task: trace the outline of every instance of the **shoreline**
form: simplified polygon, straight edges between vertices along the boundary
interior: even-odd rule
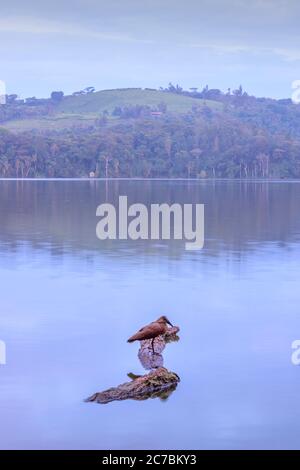
[[[67,181],[82,182],[104,181],[108,182],[113,181],[142,181],[165,182],[197,182],[201,183],[212,182],[228,182],[251,183],[300,183],[300,179],[296,179],[267,178],[266,179],[260,178],[250,178],[246,179],[242,178],[205,178],[201,179],[197,178],[144,178],[140,177],[134,178],[121,177],[117,178],[91,178],[87,177],[79,178],[81,177],[67,178],[53,178],[42,177],[38,178],[0,178],[0,182],[7,181],[13,181],[15,182],[20,181],[24,182],[25,181],[37,182],[42,181],[59,181],[63,182]]]

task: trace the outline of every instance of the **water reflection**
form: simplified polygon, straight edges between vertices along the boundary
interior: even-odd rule
[[[280,242],[282,247],[289,243],[294,243],[300,241],[300,221],[298,214],[300,195],[300,185],[296,183],[275,182],[185,181],[106,181],[2,181],[0,183],[1,196],[0,201],[1,227],[0,236],[0,251],[15,250],[22,243],[29,243],[33,248],[49,251],[52,256],[60,256],[65,253],[85,257],[101,253],[113,258],[118,257],[126,258],[136,254],[149,257],[156,255],[178,259],[185,255],[184,243],[145,241],[132,242],[122,241],[110,241],[100,242],[95,235],[97,206],[105,201],[116,205],[120,195],[127,195],[129,204],[138,202],[148,205],[156,203],[201,203],[205,205],[205,256],[222,256],[225,251],[230,251],[234,257],[241,257],[241,251],[252,251],[258,248],[261,242]]]
[[[164,366],[164,359],[162,353],[168,343],[179,341],[179,336],[176,334],[180,331],[178,327],[171,327],[168,331],[164,336],[160,336],[154,339],[154,353],[153,350],[152,340],[147,340],[141,341],[141,345],[138,353],[138,357],[142,366],[146,370],[150,370]]]

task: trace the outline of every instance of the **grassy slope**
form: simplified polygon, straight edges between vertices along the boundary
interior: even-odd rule
[[[222,104],[212,101],[206,101],[160,91],[136,89],[120,89],[116,90],[106,90],[87,95],[66,97],[56,108],[56,114],[48,117],[9,121],[0,126],[15,132],[29,131],[34,129],[41,130],[53,130],[70,128],[74,126],[78,127],[82,127],[90,125],[106,110],[111,114],[116,106],[139,105],[146,105],[154,107],[163,102],[167,105],[167,111],[175,113],[184,113],[190,110],[194,106],[207,106],[213,109],[222,109]]]
[[[112,112],[116,106],[136,105],[143,105],[156,106],[162,102],[166,103],[169,112],[186,112],[196,105],[202,106],[205,102],[209,106],[214,108],[222,106],[219,103],[211,101],[196,100],[192,98],[160,91],[136,89],[121,89],[119,90],[105,90],[91,94],[74,97],[66,97],[58,107],[58,112],[69,113],[100,113],[105,110]]]
[[[33,130],[47,131],[69,129],[73,127],[86,127],[94,124],[96,117],[91,114],[87,115],[68,115],[61,114],[54,116],[41,118],[37,119],[37,118],[22,120],[16,120],[8,121],[0,126],[12,132],[23,132]]]

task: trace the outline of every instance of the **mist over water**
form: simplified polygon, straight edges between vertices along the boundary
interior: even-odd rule
[[[6,366],[0,366],[0,448],[156,448],[299,448],[300,414],[298,403],[300,370],[291,364],[292,342],[300,337],[299,303],[300,249],[300,182],[162,181],[93,181],[0,181],[0,270],[1,296],[0,339],[6,343]],[[201,251],[187,252],[182,241],[99,241],[96,236],[96,207],[103,202],[116,204],[120,195],[127,195],[129,204],[192,203],[205,204],[205,247]],[[181,382],[167,400],[153,399],[96,405],[82,402],[93,393],[126,382],[128,373],[145,374],[137,357],[138,344],[126,344],[127,337],[161,315],[167,315],[173,323],[181,328],[179,342],[168,344],[164,352],[164,365],[180,376]]]

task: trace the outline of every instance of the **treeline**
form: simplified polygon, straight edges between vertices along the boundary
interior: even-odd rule
[[[90,176],[103,177],[163,177],[204,178],[208,177],[251,178],[267,178],[271,177],[290,178],[300,178],[300,140],[284,132],[271,132],[269,128],[270,124],[260,126],[253,122],[247,122],[229,113],[213,111],[205,107],[196,108],[185,115],[172,115],[163,112],[158,119],[143,115],[136,118],[120,119],[110,122],[103,120],[92,126],[85,128],[43,133],[28,133],[15,134],[2,130],[0,134],[0,177],[86,177]]]
[[[293,102],[292,99],[281,99],[277,100],[269,98],[259,98],[250,95],[240,86],[236,89],[228,89],[225,93],[219,89],[211,89],[206,85],[200,92],[196,87],[189,90],[184,90],[181,86],[170,83],[167,88],[162,89],[162,91],[192,97],[196,100],[216,101],[223,104],[225,113],[242,121],[268,130],[273,133],[283,133],[291,137],[300,138],[300,105]]]

